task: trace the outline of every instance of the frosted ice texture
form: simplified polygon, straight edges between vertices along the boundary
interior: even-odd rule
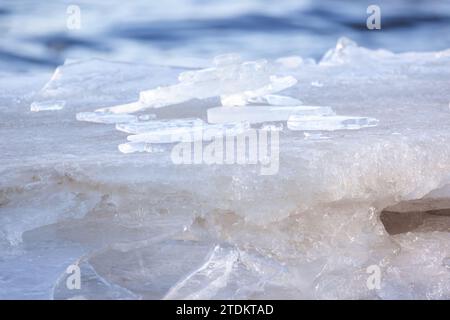
[[[64,64],[41,91],[43,77],[10,76],[7,90],[0,92],[0,149],[0,252],[1,298],[147,298],[264,299],[269,298],[346,299],[450,299],[450,234],[443,216],[407,233],[388,235],[379,219],[382,209],[402,200],[439,197],[450,199],[450,126],[449,107],[450,51],[397,54],[366,49],[343,39],[317,65],[292,59],[268,72],[258,72],[261,62],[235,67],[253,70],[232,90],[209,92],[212,83],[223,84],[226,77],[217,80],[217,68],[201,74],[210,80],[193,85],[191,80],[200,74],[186,70],[93,60]],[[173,165],[167,151],[123,154],[116,147],[125,143],[123,151],[148,150],[146,143],[126,142],[126,135],[137,134],[139,121],[116,125],[129,133],[116,130],[113,124],[93,124],[77,121],[75,114],[134,101],[140,92],[161,86],[143,98],[153,106],[155,93],[175,106],[152,110],[158,118],[145,122],[194,118],[206,120],[207,109],[217,107],[219,96],[258,89],[270,83],[270,75],[296,78],[297,84],[279,93],[315,106],[329,106],[338,117],[360,117],[378,119],[378,125],[354,130],[315,131],[283,130],[280,134],[280,169],[275,176],[260,176],[258,167],[249,165]],[[82,291],[66,290],[66,270],[69,264],[79,264],[82,271]],[[64,108],[54,112],[29,112],[32,101],[67,101]],[[382,276],[380,289],[369,290],[367,267],[378,265]],[[218,65],[236,65],[237,58],[223,57],[217,60]],[[182,90],[182,97],[172,94],[175,86],[192,89],[192,94]],[[188,71],[181,77],[188,83],[177,83],[179,71]],[[215,99],[186,100],[207,95]],[[322,82],[324,87],[310,86],[314,81]]]

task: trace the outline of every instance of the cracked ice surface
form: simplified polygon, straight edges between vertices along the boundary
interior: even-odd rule
[[[6,91],[0,91],[0,161],[0,298],[205,298],[267,298],[450,299],[450,231],[429,227],[389,236],[379,218],[381,210],[400,201],[428,196],[449,198],[450,148],[450,51],[396,54],[385,51],[370,51],[344,39],[317,64],[297,59],[295,63],[266,62],[270,72],[253,72],[258,65],[252,64],[244,82],[235,82],[234,94],[267,86],[271,75],[295,78],[298,83],[276,94],[302,101],[305,106],[328,106],[340,117],[362,117],[378,119],[378,125],[355,130],[313,131],[281,130],[280,135],[279,173],[261,177],[258,165],[174,165],[170,157],[170,148],[155,152],[143,141],[127,145],[124,150],[147,151],[123,154],[116,147],[126,143],[126,133],[135,134],[159,120],[166,124],[183,119],[207,119],[207,109],[219,106],[223,90],[202,92],[209,82],[220,83],[216,73],[205,73],[208,80],[198,86],[189,84],[195,94],[173,96],[170,90],[164,93],[175,105],[153,109],[156,119],[141,118],[136,122],[112,125],[76,121],[76,114],[114,105],[125,105],[135,100],[141,91],[177,85],[179,72],[188,71],[182,78],[187,80],[198,75],[190,70],[96,60],[69,62],[59,68],[45,85],[46,76],[9,75]],[[66,289],[66,267],[75,263],[80,266],[82,278],[81,291]],[[41,102],[67,101],[63,109],[51,112],[30,112],[30,104]],[[366,268],[378,264],[382,277],[380,289],[368,290]],[[226,56],[216,60],[215,69],[241,63],[236,57]],[[269,121],[261,126],[285,127],[286,123]]]

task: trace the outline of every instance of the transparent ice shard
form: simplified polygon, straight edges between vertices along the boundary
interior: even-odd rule
[[[164,150],[163,148],[154,144],[151,144],[143,142],[127,142],[129,143],[124,143],[119,145],[118,147],[119,151],[126,154],[130,153],[139,152],[146,152],[150,153],[159,152],[163,152]]]
[[[241,122],[239,123],[234,123],[216,124],[212,125],[208,124],[203,124],[195,126],[175,127],[163,127],[155,128],[139,134],[127,136],[127,140],[133,142],[162,143],[187,142],[200,141],[204,140],[208,141],[215,137],[226,136],[236,136],[249,130],[250,126],[248,122]]]
[[[270,94],[269,95],[259,96],[260,97],[255,97],[248,99],[248,102],[252,104],[264,104],[276,106],[290,106],[301,105],[302,101],[292,97],[280,95],[276,95]]]
[[[78,121],[82,121],[98,123],[111,124],[120,123],[137,122],[137,116],[125,114],[116,114],[97,112],[81,112],[76,114],[76,118]]]
[[[274,102],[280,101],[282,99],[271,97],[270,94],[273,93],[278,92],[288,88],[296,84],[297,80],[291,76],[284,77],[270,76],[270,83],[260,88],[254,90],[250,90],[228,95],[221,95],[221,102],[223,106],[243,106],[256,101],[262,97],[266,97]],[[261,98],[263,102],[265,98]]]
[[[222,123],[243,121],[247,121],[250,123],[255,123],[279,121],[287,121],[291,115],[315,116],[326,115],[334,115],[333,111],[330,107],[314,106],[250,106],[246,107],[218,107],[207,109],[208,121],[210,123]]]
[[[30,106],[30,111],[34,112],[45,111],[50,111],[61,110],[65,107],[66,103],[66,102],[62,100],[57,100],[59,101],[45,101],[33,102]]]
[[[197,127],[206,123],[202,120],[197,118],[185,118],[183,119],[154,120],[142,122],[135,122],[123,124],[117,124],[116,129],[123,132],[134,134],[138,134],[143,133],[154,130],[163,129],[175,129],[180,127],[184,128],[188,128]]]
[[[355,130],[367,127],[372,127],[378,125],[378,120],[374,118],[365,117],[343,116],[312,116],[292,115],[288,120],[287,125],[290,130],[306,130],[304,131],[313,130],[311,131],[318,130],[328,131],[341,130]]]
[[[137,102],[133,102],[119,105],[113,107],[103,108],[102,108],[95,110],[95,112],[104,113],[119,113],[117,114],[126,113],[133,113],[139,111],[143,109],[146,109],[144,104],[139,101],[135,101]]]
[[[187,71],[180,74],[178,78],[179,83],[170,86],[160,87],[145,91],[141,91],[138,101],[116,106],[96,110],[101,112],[122,113],[131,113],[150,108],[158,108],[181,103],[187,101],[194,99],[202,99],[220,96],[227,100],[226,96],[231,96],[231,101],[238,100],[269,94],[285,89],[295,84],[297,80],[291,76],[281,77],[274,76],[274,70],[265,59],[234,64],[220,64],[215,67],[192,71]],[[239,95],[233,98],[233,94]]]

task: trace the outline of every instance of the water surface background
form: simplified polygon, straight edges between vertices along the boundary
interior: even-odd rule
[[[68,59],[81,59],[95,57],[113,60],[171,65],[194,66],[204,65],[214,55],[230,52],[239,52],[246,58],[272,58],[294,55],[319,59],[327,49],[334,46],[338,37],[347,36],[365,47],[389,49],[395,52],[414,51],[432,51],[450,48],[450,0],[384,0],[380,1],[352,0],[284,0],[280,1],[258,0],[237,1],[223,0],[209,1],[203,0],[125,1],[121,0],[99,1],[50,1],[0,0],[0,71],[29,71],[37,68],[50,70]],[[366,29],[367,8],[371,3],[381,7],[381,30],[370,30]],[[68,5],[77,5],[81,11],[80,29],[72,30],[67,28]]]

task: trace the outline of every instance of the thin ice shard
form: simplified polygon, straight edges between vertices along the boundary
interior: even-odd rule
[[[215,137],[224,136],[235,136],[243,133],[249,130],[250,126],[248,122],[241,122],[239,123],[217,124],[212,125],[204,124],[196,126],[176,127],[162,127],[153,129],[143,133],[128,136],[126,140],[133,142],[162,143],[189,142],[205,140],[208,141]]]
[[[116,114],[96,112],[81,112],[76,114],[76,119],[79,121],[83,121],[97,123],[111,124],[122,123],[135,122],[138,120],[137,116],[125,114]]]
[[[270,83],[260,88],[253,90],[249,90],[233,94],[221,96],[221,102],[223,106],[243,106],[255,101],[258,101],[258,98],[266,96],[267,97],[275,102],[280,101],[276,97],[271,99],[270,94],[281,91],[290,87],[296,84],[297,80],[290,76],[284,77],[270,76]]]
[[[33,102],[30,106],[30,111],[34,112],[45,111],[50,111],[61,110],[65,107],[66,103],[67,102],[60,100],[62,101],[47,101]]]
[[[116,129],[123,132],[134,134],[138,134],[148,132],[153,130],[166,129],[175,129],[180,127],[185,128],[189,128],[201,126],[205,123],[203,120],[196,118],[186,118],[184,119],[180,119],[158,120],[154,120],[143,122],[136,122],[121,124],[116,124]]]
[[[301,105],[302,101],[292,97],[280,95],[268,94],[270,95],[267,95],[255,97],[248,99],[249,104],[264,104],[276,106],[290,106]]]
[[[145,91],[141,91],[139,100],[135,102],[96,110],[101,112],[122,113],[131,113],[150,108],[158,108],[181,103],[187,101],[194,99],[202,99],[219,96],[224,97],[231,96],[235,94],[255,97],[280,91],[293,85],[298,81],[291,76],[279,77],[273,75],[274,71],[272,66],[270,66],[266,60],[259,60],[240,63],[228,64],[228,62],[218,62],[217,66],[196,71],[189,71],[181,73],[178,78],[179,82],[173,86],[159,87]],[[231,58],[227,60],[234,61]]]
[[[255,123],[279,121],[287,121],[291,115],[315,116],[328,115],[334,115],[333,111],[330,107],[312,106],[253,106],[249,106],[247,107],[221,107],[211,108],[207,110],[208,120],[209,123],[221,123],[243,121],[247,121],[250,123]]]
[[[372,127],[378,125],[378,120],[374,118],[365,117],[343,116],[311,116],[293,115],[288,119],[287,125],[290,130],[302,130],[306,131],[311,130],[311,131],[320,130],[326,131],[343,130],[355,130],[367,127]]]

